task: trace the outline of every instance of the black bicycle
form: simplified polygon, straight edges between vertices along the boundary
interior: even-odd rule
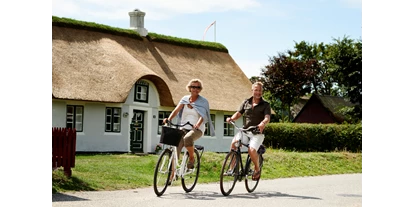
[[[251,159],[249,154],[248,154],[245,162],[245,166],[243,165],[241,147],[244,146],[249,147],[249,143],[242,143],[242,137],[239,137],[238,142],[236,142],[236,150],[231,150],[226,156],[224,161],[222,165],[220,177],[220,189],[223,195],[227,196],[231,193],[235,186],[236,181],[242,181],[244,177],[246,190],[250,193],[254,191],[258,185],[260,178],[253,180],[254,168],[254,164]],[[236,125],[233,121],[229,122],[239,131],[241,136],[245,136],[249,139],[255,134],[261,133],[260,132],[257,126],[252,126],[246,129],[241,128]],[[265,151],[265,148],[262,144],[257,151],[259,158],[260,172],[262,172],[263,162],[263,155]]]

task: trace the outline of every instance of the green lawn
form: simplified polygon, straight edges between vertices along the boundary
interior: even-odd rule
[[[71,178],[65,177],[61,168],[52,172],[52,192],[81,191],[118,190],[139,188],[152,186],[154,168],[158,159],[158,155],[149,155],[141,156],[130,154],[97,154],[93,155],[77,155]],[[333,174],[362,173],[362,153],[338,152],[331,152],[327,153],[319,152],[289,152],[281,150],[271,149],[267,149],[264,155],[264,164],[261,179],[271,179],[291,177],[310,176]],[[198,183],[213,183],[219,181],[219,174],[222,162],[226,154],[224,153],[204,152],[202,156],[200,172]],[[175,182],[174,185],[180,185],[180,182]]]

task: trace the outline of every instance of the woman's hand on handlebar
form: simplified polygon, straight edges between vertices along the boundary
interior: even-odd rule
[[[226,122],[229,123],[232,121],[234,122],[234,120],[232,120],[229,116],[227,119],[226,117]]]

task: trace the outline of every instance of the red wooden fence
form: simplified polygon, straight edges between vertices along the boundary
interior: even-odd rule
[[[52,168],[63,167],[65,175],[69,177],[73,174],[71,168],[75,167],[75,163],[76,141],[76,129],[70,128],[66,128],[52,127]]]

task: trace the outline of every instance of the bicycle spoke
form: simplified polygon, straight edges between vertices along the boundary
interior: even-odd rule
[[[223,195],[226,196],[230,194],[234,188],[237,178],[238,172],[238,160],[236,152],[232,151],[230,151],[226,156],[226,157],[223,163],[220,176],[220,189]]]
[[[247,174],[245,177],[245,184],[246,190],[250,193],[254,191],[258,185],[260,178],[256,180],[253,180],[254,169],[254,164],[250,158],[250,155],[247,159],[246,164]],[[259,160],[260,170],[262,170],[263,160],[261,155],[259,155]]]
[[[192,169],[187,169],[187,164],[189,161],[188,152],[186,152],[186,157],[183,161],[185,165],[184,166],[185,170],[184,171],[184,175],[183,175],[181,180],[183,189],[187,192],[191,192],[194,189],[198,179],[200,166],[200,156],[198,151],[196,149],[194,152],[194,160],[195,158],[194,164],[194,168]]]
[[[161,154],[158,160],[156,167],[155,166],[153,185],[155,194],[160,197],[165,191],[168,186],[169,179],[171,174],[171,168],[170,159],[172,155],[172,153],[169,149],[165,149]]]

